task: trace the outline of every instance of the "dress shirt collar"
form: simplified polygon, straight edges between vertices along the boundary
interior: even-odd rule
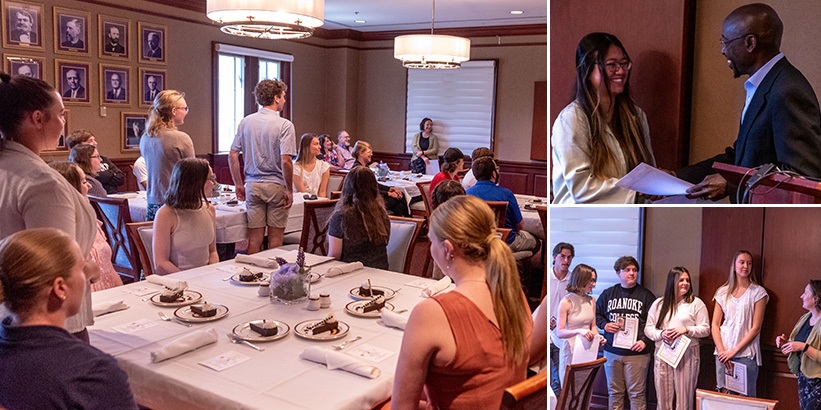
[[[778,61],[784,57],[784,53],[779,53],[770,60],[745,81],[744,86],[746,94],[745,104],[742,113],[742,122],[743,122],[747,109],[758,87],[769,72]]]

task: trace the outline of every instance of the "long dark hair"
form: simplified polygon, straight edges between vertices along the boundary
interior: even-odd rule
[[[695,298],[693,294],[692,283],[692,277],[687,269],[679,266],[671,269],[668,274],[662,303],[656,324],[657,329],[664,329],[663,324],[666,318],[672,319],[677,309],[677,305],[678,283],[682,275],[686,273],[690,281],[691,285],[687,293],[684,295],[683,300],[688,303],[692,303]]]
[[[569,282],[565,289],[569,292],[575,293],[583,296],[587,285],[593,280],[593,274],[597,275],[596,270],[591,266],[584,264],[579,264],[572,270]]]
[[[441,170],[447,173],[453,172],[456,170],[457,164],[459,160],[464,160],[464,155],[461,150],[455,147],[450,147],[443,153],[443,164]]]
[[[322,134],[317,137],[319,141],[320,145],[320,155],[324,157],[328,152],[326,151],[325,146],[325,141],[327,140],[331,140],[331,137],[327,134]]]
[[[208,180],[210,171],[210,165],[206,160],[199,158],[184,158],[175,164],[172,173],[168,189],[164,199],[165,204],[174,209],[198,209],[202,207],[207,198],[204,188],[204,184]]]
[[[341,197],[336,206],[334,213],[341,213],[345,219],[346,223],[357,222],[361,223],[370,242],[374,244],[387,244],[390,234],[390,228],[384,203],[379,191],[375,175],[368,167],[356,167],[351,170],[345,179],[342,189]]]
[[[25,76],[12,76],[0,70],[0,120],[0,150],[4,150],[5,140],[18,142],[21,137],[18,133],[21,124],[26,114],[39,110],[44,112],[46,121],[50,119],[50,112],[46,109],[55,102],[55,89],[45,81]]]
[[[577,73],[574,91],[574,98],[586,115],[591,134],[591,171],[594,177],[602,179],[621,176],[616,174],[616,157],[609,149],[604,139],[609,127],[615,136],[624,155],[627,171],[631,170],[642,162],[650,162],[650,149],[646,146],[642,128],[639,123],[637,107],[630,96],[629,80],[630,72],[627,73],[623,92],[615,97],[610,94],[609,87],[604,86],[602,91],[594,87],[590,81],[591,74],[597,66],[601,75],[601,84],[609,84],[609,76],[605,67],[605,61],[609,48],[614,45],[621,49],[625,57],[629,60],[627,52],[617,37],[607,33],[590,33],[581,39],[576,50],[576,67]],[[613,105],[612,123],[608,123],[605,112],[607,107],[602,106],[601,92],[605,92]]]
[[[306,164],[307,160],[310,156],[310,146],[314,138],[318,138],[315,133],[304,133],[301,137],[297,157],[296,162],[302,165]]]
[[[71,150],[69,154],[68,160],[75,163],[85,172],[87,176],[94,176],[97,174],[91,167],[91,157],[93,156],[96,149],[94,146],[86,144],[82,144],[78,145],[75,145]]]

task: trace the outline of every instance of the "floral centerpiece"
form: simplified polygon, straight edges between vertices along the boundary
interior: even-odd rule
[[[270,297],[272,301],[285,304],[296,304],[305,301],[308,295],[307,287],[309,282],[308,279],[310,273],[310,269],[305,267],[305,257],[303,249],[300,248],[297,255],[297,259],[295,263],[289,263],[279,256],[275,259],[280,266],[278,270],[270,276]]]

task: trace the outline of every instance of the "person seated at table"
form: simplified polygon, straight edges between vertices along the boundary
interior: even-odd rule
[[[79,246],[66,234],[54,228],[32,228],[11,235],[0,241],[0,300],[11,314],[1,323],[0,336],[0,408],[23,409],[83,408],[88,409],[137,409],[126,375],[119,367],[115,359],[71,335],[63,326],[67,318],[78,313],[84,297],[87,278],[84,269],[86,264]]]
[[[102,185],[108,194],[113,194],[118,192],[119,187],[125,180],[125,175],[108,157],[100,155],[101,168],[95,177]],[[95,137],[92,132],[86,129],[79,129],[74,131],[66,138],[65,143],[69,150],[80,144],[87,144],[97,148],[97,142]]]
[[[409,217],[410,213],[407,201],[404,196],[404,193],[394,187],[389,187],[382,184],[378,184],[378,188],[383,198],[386,209],[396,216]],[[353,156],[355,160],[354,164],[352,168],[361,167],[369,167],[371,163],[373,152],[370,144],[365,141],[360,140],[355,143],[354,147]]]
[[[137,180],[138,186],[138,191],[146,191],[148,178],[146,165],[144,157],[140,156],[135,161],[133,165],[133,174]]]
[[[216,246],[215,219],[215,209],[207,199],[207,194],[212,192],[214,185],[211,168],[206,160],[198,158],[184,158],[173,167],[170,183],[164,199],[164,204],[158,211],[154,221],[153,254],[156,273],[163,275],[219,262]]]
[[[361,261],[365,266],[387,270],[389,266],[387,252],[387,246],[390,235],[390,222],[378,189],[374,173],[368,167],[355,167],[349,172],[343,184],[341,196],[328,223],[328,255],[344,262]]]
[[[324,161],[329,164],[330,170],[337,171],[341,169],[340,165],[342,162],[340,155],[335,144],[330,136],[326,134],[323,134],[318,137],[321,148],[321,152],[316,158]]]
[[[495,159],[495,154],[489,148],[485,147],[480,147],[473,150],[471,154],[471,163],[475,162],[479,158],[486,157],[490,157],[491,159]],[[461,182],[465,190],[473,186],[476,182],[476,178],[474,177],[472,169],[469,169],[463,178]]]
[[[485,202],[472,196],[457,196],[440,205],[430,216],[431,254],[435,262],[457,285],[453,291],[439,294],[421,302],[412,310],[405,330],[399,354],[391,402],[392,409],[418,409],[422,403],[429,408],[468,409],[496,409],[500,407],[503,389],[525,379],[532,331],[532,323],[514,259],[509,247],[495,235],[495,215]]]
[[[429,193],[432,193],[435,188],[443,181],[448,180],[459,181],[459,177],[458,173],[463,171],[464,159],[464,154],[457,148],[451,147],[446,149],[443,155],[443,163],[440,172],[435,175],[431,181],[429,189]]]
[[[487,201],[508,201],[507,212],[505,219],[505,227],[512,230],[507,239],[508,244],[514,252],[525,251],[532,251],[536,253],[540,246],[539,241],[530,233],[523,230],[524,225],[522,214],[515,196],[509,189],[495,185],[498,178],[498,169],[495,161],[488,157],[477,159],[471,166],[477,182],[474,186],[466,190],[467,194],[475,196]]]
[[[91,284],[91,291],[97,291],[123,285],[122,280],[115,270],[112,263],[112,250],[102,229],[102,222],[97,219],[97,234],[89,254],[90,259],[99,267],[100,272],[100,276],[99,280]],[[75,163],[67,161],[56,161],[49,163],[49,166],[60,174],[79,192],[87,198],[88,192],[91,185],[86,179],[84,171]]]
[[[94,177],[101,169],[101,157],[94,146],[86,144],[80,144],[71,149],[68,160],[75,163],[84,171],[86,180],[90,185],[89,194],[100,197],[107,197],[107,192],[100,182]]]
[[[431,197],[431,204],[433,209],[435,209],[440,205],[453,197],[460,195],[466,195],[466,192],[462,185],[457,181],[453,180],[446,180],[438,184],[435,189],[432,190]]]
[[[329,174],[330,165],[323,160],[318,160],[316,156],[320,155],[321,147],[320,142],[314,133],[304,133],[301,138],[296,161],[293,170],[294,175],[293,180],[293,188],[294,192],[307,193],[322,198],[327,198],[327,186],[330,173]]]

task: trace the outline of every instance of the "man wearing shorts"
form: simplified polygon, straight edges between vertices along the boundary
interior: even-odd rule
[[[248,254],[260,252],[266,226],[268,230],[268,249],[281,246],[290,208],[293,202],[292,189],[293,164],[291,156],[296,155],[295,132],[293,123],[278,114],[284,106],[287,87],[283,82],[275,80],[262,80],[256,86],[254,92],[257,103],[262,106],[258,112],[246,116],[240,123],[229,156],[229,164],[238,199],[246,201],[249,235]],[[245,180],[244,185],[239,165],[239,155],[243,152]]]

